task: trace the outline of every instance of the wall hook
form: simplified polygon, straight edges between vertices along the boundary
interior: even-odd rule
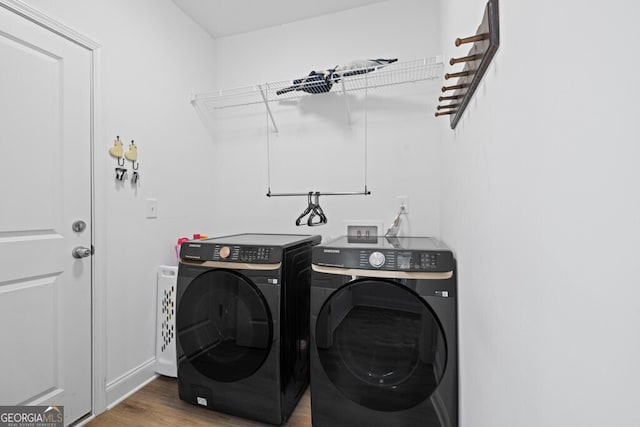
[[[128,160],[132,162],[132,169],[134,170],[138,170],[140,164],[136,162],[137,158],[137,147],[132,139],[128,149],[128,150],[124,155],[124,157]]]
[[[463,83],[464,84],[459,84],[448,86],[443,86],[441,89],[442,92],[453,90],[468,88],[469,84]]]
[[[490,34],[488,32],[484,32],[486,33],[483,33],[468,37],[464,38],[457,38],[455,41],[455,46],[458,47],[462,44],[475,42],[489,39]]]
[[[118,166],[124,166],[125,162],[124,158],[122,158],[123,156],[123,144],[119,137],[120,136],[117,136],[112,147],[109,150],[109,154],[117,159]]]

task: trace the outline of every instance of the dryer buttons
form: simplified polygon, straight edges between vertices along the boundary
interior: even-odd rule
[[[377,268],[382,267],[384,264],[386,259],[384,254],[376,251],[376,252],[371,253],[369,257],[369,264],[374,267]]]

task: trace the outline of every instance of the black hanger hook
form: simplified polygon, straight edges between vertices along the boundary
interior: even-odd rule
[[[302,226],[301,222],[303,218],[311,212],[313,208],[312,198],[313,192],[310,191],[308,194],[308,204],[306,208],[303,212],[303,213],[299,215],[295,222],[296,226]]]
[[[312,205],[312,210],[311,214],[308,219],[307,224],[309,226],[317,226],[322,225],[327,223],[327,218],[319,204],[319,200],[320,192],[315,192],[315,201]],[[319,220],[315,222],[312,220],[318,215]]]

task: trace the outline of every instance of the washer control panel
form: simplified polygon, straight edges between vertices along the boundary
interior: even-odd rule
[[[394,251],[373,251],[361,250],[357,268],[369,268],[404,271],[435,271],[438,266],[439,253],[432,252]]]
[[[439,240],[429,237],[403,237],[389,238],[382,236],[378,236],[365,240],[356,236],[342,236],[313,248],[312,263],[319,266],[334,267],[347,269],[395,271],[408,272],[449,272],[455,270],[455,258],[452,250]]]
[[[338,249],[330,248],[316,248],[314,254],[314,264],[336,267],[369,270],[403,271],[424,272],[434,272],[451,271],[453,267],[453,254],[448,251],[433,251],[369,249],[360,249],[342,248]]]
[[[369,256],[368,260],[370,265],[373,267],[378,268],[383,266],[386,260],[386,258],[384,254],[380,252],[376,251],[377,252],[372,252]]]

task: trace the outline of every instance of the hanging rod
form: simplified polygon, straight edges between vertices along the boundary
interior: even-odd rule
[[[357,195],[370,195],[371,193],[365,185],[364,191],[344,192],[311,192],[320,196],[334,196]],[[266,195],[268,197],[279,197],[300,196],[308,196],[310,192],[302,193],[272,193],[270,189]]]

